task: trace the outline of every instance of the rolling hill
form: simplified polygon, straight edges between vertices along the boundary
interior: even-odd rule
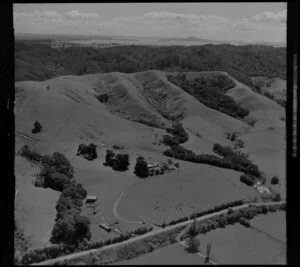
[[[247,86],[239,82],[226,72],[215,72],[219,75],[225,75],[236,84],[225,93],[230,96],[244,108],[249,110],[249,117],[256,121],[252,128],[246,122],[208,107],[167,79],[170,72],[156,71],[146,71],[127,74],[118,72],[91,74],[79,76],[72,75],[62,76],[43,81],[24,81],[15,83],[16,93],[15,109],[16,121],[16,132],[32,137],[40,141],[29,140],[20,136],[16,137],[17,148],[28,142],[42,154],[61,152],[69,159],[75,170],[75,179],[83,184],[89,194],[97,196],[103,217],[103,222],[112,222],[116,220],[113,209],[120,196],[124,193],[117,210],[120,216],[128,220],[161,223],[162,221],[189,215],[192,211],[209,208],[227,202],[243,198],[247,199],[260,196],[256,190],[243,184],[238,180],[241,173],[203,164],[196,164],[180,161],[180,171],[152,177],[144,180],[133,175],[132,171],[137,156],[142,155],[147,159],[151,158],[158,161],[169,159],[161,153],[168,147],[153,144],[155,132],[160,137],[166,133],[165,128],[171,125],[171,118],[180,120],[190,136],[190,140],[182,145],[199,153],[213,154],[212,147],[214,143],[232,145],[225,137],[225,132],[236,132],[241,139],[245,141],[245,146],[242,150],[249,153],[251,159],[265,172],[268,185],[273,174],[280,178],[280,184],[275,189],[285,195],[285,163],[284,159],[285,147],[285,124],[280,118],[284,113],[284,108],[273,101],[255,92]],[[103,166],[106,149],[111,149],[113,144],[124,145],[124,151],[130,155],[130,172],[117,172]],[[91,142],[97,145],[98,158],[91,162],[75,155],[79,144]],[[44,130],[36,135],[31,132],[34,121],[40,121]],[[102,238],[104,233],[96,224],[91,227],[94,236]],[[119,221],[121,229],[126,230],[140,225],[129,223]],[[107,95],[107,102],[98,101],[100,95]],[[198,77],[202,72],[192,72],[192,77]]]

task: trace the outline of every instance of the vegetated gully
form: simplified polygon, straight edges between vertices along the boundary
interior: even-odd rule
[[[173,225],[165,227],[166,228],[155,229],[152,231],[144,234],[119,243],[113,244],[97,249],[93,249],[85,251],[79,252],[49,260],[38,263],[30,264],[33,265],[49,265],[60,262],[66,260],[71,260],[75,259],[79,257],[91,255],[94,253],[98,253],[107,249],[113,248],[127,244],[129,244],[142,239],[163,233],[170,230],[175,229],[178,227],[185,226],[192,223],[193,219]],[[285,201],[278,202],[255,202],[244,204],[230,208],[233,210],[239,210],[247,208],[251,205],[257,207],[266,205],[269,206],[284,204],[287,202]],[[199,217],[196,219],[198,222],[223,214],[227,213],[229,208],[224,209],[224,210]]]

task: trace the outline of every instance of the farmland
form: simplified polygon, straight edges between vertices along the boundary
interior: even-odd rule
[[[280,211],[278,212],[259,216],[250,221],[250,222],[254,229],[245,227],[239,224],[227,226],[223,229],[218,229],[205,234],[200,234],[198,238],[200,242],[200,251],[205,252],[207,243],[212,241],[211,259],[214,259],[223,264],[286,264],[286,259],[285,228],[285,212]]]
[[[50,50],[42,44],[39,48],[27,41],[26,46],[32,46],[32,50],[20,54],[21,47],[17,46],[16,91],[16,153],[26,144],[43,156],[58,152],[65,156],[74,170],[74,180],[82,185],[88,196],[97,197],[94,207],[81,206],[81,202],[75,201],[79,218],[88,218],[91,237],[76,246],[80,247],[124,237],[133,238],[132,231],[142,227],[152,227],[153,231],[163,228],[165,223],[238,200],[261,201],[261,195],[255,188],[239,181],[243,172],[214,166],[210,162],[198,163],[189,161],[185,158],[177,159],[167,157],[163,152],[170,148],[163,141],[163,135],[170,134],[170,128],[180,124],[185,135],[181,145],[199,155],[218,156],[213,150],[214,144],[221,144],[244,153],[262,172],[266,187],[273,193],[279,192],[283,201],[285,197],[285,124],[282,119],[285,114],[284,107],[255,90],[253,76],[276,75],[280,78],[271,81],[268,90],[279,96],[284,82],[284,65],[277,57],[261,63],[261,71],[246,64],[244,59],[235,58],[234,66],[225,64],[221,72],[217,66],[209,67],[208,63],[200,67],[205,51],[217,51],[213,56],[223,55],[227,60],[233,49],[242,55],[247,51],[254,56],[252,48],[235,48],[229,45],[211,46],[200,48],[190,47],[185,50],[164,47],[156,49],[158,54],[163,54],[167,49],[183,58],[190,57],[185,51],[198,56],[198,68],[188,65],[187,78],[201,80],[201,84],[191,82],[192,91],[167,77],[179,75],[178,68],[172,68],[159,57],[155,58],[157,69],[149,69],[147,51],[154,56],[152,48],[136,47],[136,54],[128,47],[111,47],[101,51],[70,48],[63,59],[61,50]],[[253,228],[246,228],[238,224],[199,235],[200,249],[204,253],[207,242],[213,239],[212,258],[221,263],[279,263],[283,261],[285,249],[283,212],[259,216],[251,221]],[[29,248],[41,248],[52,245],[50,241],[60,192],[51,189],[34,186],[34,181],[41,170],[39,166],[30,163],[25,159],[16,154],[16,188],[18,192],[18,205],[16,209],[16,222],[29,242]],[[161,237],[158,241],[168,246],[120,264],[203,264],[203,257],[187,253],[182,245],[169,243]],[[53,73],[42,73],[40,77],[28,67],[25,73],[20,61],[41,56],[48,53],[62,60],[67,75],[60,76]],[[143,157],[146,163],[158,162],[170,165],[179,164],[174,170],[164,171],[144,177],[139,177],[134,170],[139,156]],[[129,169],[119,170],[107,164],[108,150],[128,156]],[[84,71],[77,65],[71,65],[76,55],[87,62],[98,60],[93,71]],[[122,66],[116,59],[110,67],[104,61],[117,51],[128,52]],[[94,155],[91,159],[78,154],[78,148],[93,144]],[[234,133],[243,144],[237,149],[227,135]],[[62,200],[61,208],[66,210],[62,218],[68,218],[69,202]],[[129,246],[128,253],[132,255],[148,253],[135,247],[134,253]],[[41,123],[42,130],[37,132],[32,131],[35,122]],[[129,58],[142,61],[138,68],[134,63],[125,62]],[[258,54],[270,53],[268,48],[256,48]],[[128,255],[121,249],[115,256],[125,259]],[[219,96],[226,102],[226,109],[218,106]],[[217,88],[219,79],[229,83],[223,88]],[[98,226],[103,223],[111,227],[112,231],[106,231]],[[284,50],[269,48],[273,52],[277,50],[281,59]],[[272,184],[271,180],[274,176],[278,177],[278,184]],[[205,100],[198,91],[200,84],[205,96]],[[29,60],[35,69],[39,67],[33,61]],[[236,110],[243,113],[241,117],[236,114]],[[267,229],[271,221],[277,222]],[[109,50],[109,56],[102,53]],[[136,59],[137,53],[142,59]],[[77,194],[70,190],[72,196]]]

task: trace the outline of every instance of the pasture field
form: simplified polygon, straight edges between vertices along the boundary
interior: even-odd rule
[[[239,224],[226,226],[224,229],[220,228],[207,233],[198,235],[198,238],[200,242],[200,251],[205,253],[207,244],[211,241],[212,242],[211,253],[211,258],[223,264],[286,264],[286,244],[276,238],[280,235],[282,239],[282,234],[277,234],[277,232],[282,232],[283,226],[285,223],[283,212],[279,212],[274,214],[268,214],[263,216],[259,216],[249,222],[263,230],[259,231],[255,230],[257,229],[247,228]],[[266,229],[268,225],[270,229],[267,236],[264,232]],[[275,217],[279,222],[274,222]]]
[[[259,196],[256,190],[247,186],[239,181],[239,177],[241,173],[230,170],[227,170],[203,164],[195,164],[178,160],[181,166],[179,170],[162,175],[149,177],[150,178],[136,180],[119,205],[119,212],[134,213],[134,215],[147,221],[158,224],[190,215],[194,212],[211,208],[218,205],[236,200],[258,197]]]
[[[54,190],[35,187],[33,183],[35,176],[39,171],[39,168],[29,162],[25,159],[19,156],[15,156],[15,166],[16,188],[18,191],[16,198],[15,213],[15,219],[17,226],[24,230],[25,237],[29,242],[31,248],[38,248],[46,246],[50,244],[49,240],[51,236],[52,229],[55,221],[56,213],[55,207],[60,193]]]

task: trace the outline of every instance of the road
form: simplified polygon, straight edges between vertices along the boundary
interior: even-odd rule
[[[164,232],[175,229],[182,226],[186,226],[194,221],[192,219],[187,221],[183,222],[170,226],[164,228],[156,229],[143,235],[131,238],[131,239],[118,243],[109,245],[98,249],[94,249],[75,253],[64,256],[58,257],[57,258],[48,260],[38,263],[30,264],[33,265],[51,265],[59,261],[70,260],[76,259],[76,258],[84,256],[92,255],[92,253],[98,253],[107,249],[114,248],[135,242]],[[196,219],[199,222],[228,212],[228,209],[224,209],[224,210],[203,216]],[[251,205],[256,206],[261,206],[266,205],[271,206],[286,203],[286,201],[281,201],[279,202],[251,203]],[[249,204],[245,204],[231,208],[233,210],[238,210],[243,209],[249,207]]]
[[[21,137],[25,138],[29,140],[36,141],[41,141],[37,139],[24,134],[17,132],[15,132],[15,134]]]

